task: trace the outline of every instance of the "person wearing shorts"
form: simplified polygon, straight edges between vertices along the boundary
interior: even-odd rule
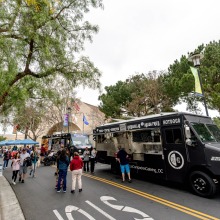
[[[129,156],[125,150],[124,149],[124,148],[119,147],[119,150],[117,154],[117,159],[120,164],[120,167],[122,175],[122,182],[125,182],[125,173],[127,173],[128,177],[128,182],[131,183],[130,171],[129,162],[128,160]]]
[[[28,154],[25,148],[24,149],[23,147],[22,152],[20,155],[20,165],[21,163],[20,167],[19,176],[20,174],[19,181],[20,182],[24,183],[25,176],[27,172],[27,166],[25,162],[26,158],[31,156],[30,155],[29,152]]]

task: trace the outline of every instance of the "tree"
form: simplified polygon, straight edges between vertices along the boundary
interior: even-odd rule
[[[0,141],[2,141],[6,140],[6,138],[2,136],[0,136]]]
[[[158,72],[154,71],[147,74],[137,74],[129,78],[124,82],[120,81],[114,86],[105,87],[106,93],[105,93],[98,97],[101,102],[100,108],[106,115],[115,118],[120,118],[124,116],[130,116],[137,117],[161,112],[162,111],[174,111],[170,106],[172,106],[171,99],[163,92],[163,88],[162,81],[163,72]]]
[[[213,120],[220,130],[220,117],[214,117]]]
[[[25,138],[29,137],[30,138],[34,140],[35,140],[43,133],[41,133],[43,129],[41,124],[42,120],[42,116],[43,116],[42,112],[38,111],[37,110],[36,106],[35,106],[31,105],[33,106],[28,106],[24,108],[23,106],[21,107],[15,116],[13,121],[15,122],[13,123],[18,125],[18,129],[20,132],[25,134]]]
[[[132,76],[129,80],[129,82],[131,89],[131,93],[132,101],[128,103],[127,104],[127,108],[129,113],[133,116],[142,116],[152,114],[157,114],[161,112],[162,111],[173,111],[173,110],[170,106],[170,100],[168,96],[163,92],[163,86],[161,82],[162,76],[163,76],[163,72],[152,71],[147,74],[141,74]]]
[[[204,57],[201,61],[200,71],[200,75],[202,80],[203,88],[208,106],[209,108],[214,109],[220,111],[220,50],[220,41],[218,42],[213,41],[206,45],[201,45],[193,51],[196,53],[203,53]],[[184,101],[188,104],[188,108],[191,110],[195,110],[195,106],[193,105],[194,101],[200,101],[204,102],[202,98],[196,97],[189,95],[190,93],[194,91],[194,87],[195,87],[193,74],[191,73],[190,66],[193,66],[193,64],[189,62],[187,56],[183,55],[180,59],[180,61],[176,60],[174,62],[169,68],[167,74],[163,77],[164,90],[168,96],[172,98],[174,104]]]
[[[104,112],[107,117],[120,118],[122,114],[123,110],[127,102],[131,101],[131,97],[129,89],[126,82],[119,81],[113,86],[107,86],[104,88],[106,91],[106,93],[104,93],[99,96],[99,100],[101,101],[100,108],[102,112]]]
[[[68,106],[72,105],[76,94],[72,92],[71,87],[65,84],[65,80],[59,79],[54,83],[48,82],[47,88],[51,90],[55,90],[52,96],[48,98],[40,99],[29,99],[28,103],[24,106],[22,105],[14,110],[14,114],[12,118],[13,119],[11,123],[12,125],[17,124],[19,125],[19,132],[24,133],[26,137],[36,140],[40,136],[45,135],[45,127],[47,126],[51,128],[51,126],[56,126],[56,131],[62,131],[63,127],[63,117],[67,110],[66,110]]]
[[[0,10],[1,17],[0,24],[0,112],[11,111],[12,106],[24,104],[31,97],[43,98],[52,93],[47,88],[48,81],[53,82],[59,77],[63,77],[68,85],[73,88],[80,84],[93,88],[100,88],[100,83],[99,78],[101,73],[87,57],[80,57],[80,53],[83,49],[84,42],[87,40],[92,41],[92,35],[98,31],[98,27],[90,24],[88,21],[84,21],[83,14],[89,12],[90,7],[102,7],[102,0],[76,0],[78,1],[68,0],[61,1],[53,0],[16,0],[12,1],[2,0]]]

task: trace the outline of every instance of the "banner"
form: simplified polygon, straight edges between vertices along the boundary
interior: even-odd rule
[[[85,115],[83,115],[83,121],[85,125],[89,125],[89,123],[86,119]]]
[[[194,76],[195,80],[195,93],[199,95],[199,96],[203,96],[202,89],[201,90],[201,85],[199,77],[197,68],[191,67],[190,68]]]
[[[68,119],[69,121],[69,115],[68,114],[64,114],[64,121],[63,126],[66,127],[68,126],[68,121],[69,123]]]

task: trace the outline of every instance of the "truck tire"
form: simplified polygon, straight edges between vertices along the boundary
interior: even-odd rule
[[[192,189],[194,193],[202,197],[208,197],[206,198],[212,197],[216,194],[217,188],[217,187],[213,180],[210,176],[205,173],[201,171],[194,171],[190,174],[189,178],[189,182]]]

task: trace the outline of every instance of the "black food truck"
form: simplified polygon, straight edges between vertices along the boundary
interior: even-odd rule
[[[93,137],[97,151],[97,161],[102,163],[111,164],[112,171],[120,168],[115,158],[119,146],[125,149],[131,157],[130,162],[131,173],[144,177],[157,178],[182,183],[188,183],[195,194],[204,197],[210,197],[216,194],[219,185],[220,177],[220,131],[210,117],[180,112],[175,112],[171,113],[164,113],[115,122],[96,127],[93,132]]]
[[[77,133],[54,133],[56,134],[43,136],[42,140],[43,139],[47,139],[48,145],[48,150],[55,152],[55,153],[60,150],[61,147],[67,148],[72,156],[73,154],[76,150],[83,159],[83,153],[86,147],[88,147],[88,149],[91,149],[92,145],[87,134]]]

